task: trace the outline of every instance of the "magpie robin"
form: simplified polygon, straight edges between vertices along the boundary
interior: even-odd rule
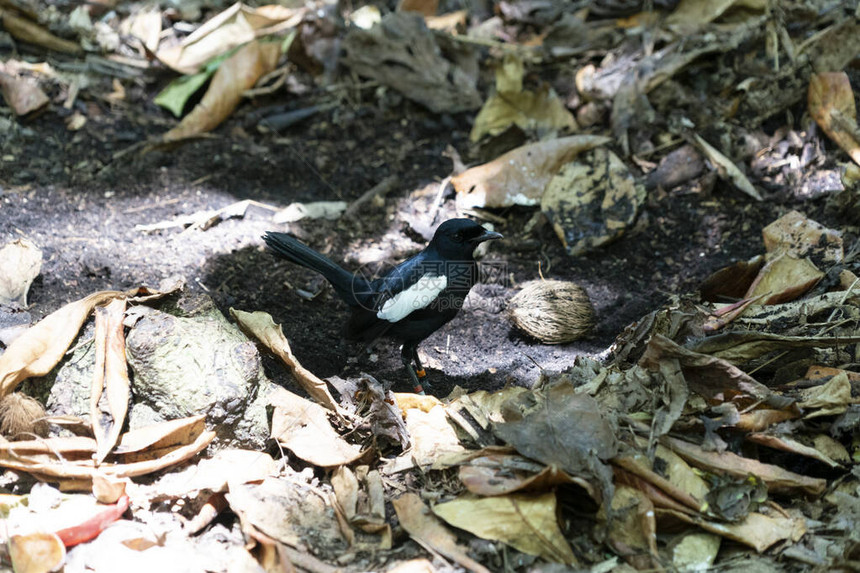
[[[457,315],[468,293],[478,277],[474,251],[481,242],[502,238],[501,234],[489,231],[469,219],[451,219],[441,224],[424,250],[374,279],[367,279],[363,275],[350,273],[326,257],[285,233],[268,232],[262,237],[267,245],[280,256],[294,263],[318,272],[331,284],[335,291],[351,308],[351,315],[346,326],[346,338],[369,342],[384,335],[401,343],[401,358],[413,382],[415,391],[424,394],[419,379],[426,375],[417,353],[417,345]]]

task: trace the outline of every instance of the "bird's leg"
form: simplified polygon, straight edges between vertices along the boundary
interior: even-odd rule
[[[417,353],[414,347],[404,344],[401,348],[401,358],[403,363],[413,382],[413,391],[417,394],[424,395],[425,393],[419,377],[427,376],[417,359]],[[418,372],[413,367],[413,361],[415,361],[418,367]]]
[[[412,359],[416,367],[416,373],[418,378],[422,378],[426,377],[426,372],[422,364],[421,364],[417,350],[417,347],[412,347]]]

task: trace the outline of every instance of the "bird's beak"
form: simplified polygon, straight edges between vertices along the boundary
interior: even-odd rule
[[[475,243],[479,243],[490,240],[502,239],[503,235],[497,232],[485,230],[482,234],[471,240]]]

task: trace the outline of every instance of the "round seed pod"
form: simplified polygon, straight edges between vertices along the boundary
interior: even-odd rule
[[[47,415],[42,404],[33,398],[19,392],[14,392],[0,399],[0,435],[10,440],[23,439],[32,439],[34,434],[41,437],[47,436],[48,430],[48,424],[45,419]]]
[[[561,344],[576,340],[584,336],[594,326],[595,320],[594,309],[587,294],[583,288],[574,283],[557,280],[537,280],[525,284],[520,292],[515,295],[508,303],[508,312],[513,324],[527,334],[546,344]]]

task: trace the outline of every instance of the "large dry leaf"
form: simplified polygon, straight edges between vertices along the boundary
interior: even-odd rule
[[[659,558],[656,543],[656,528],[654,506],[649,498],[643,492],[628,486],[621,485],[615,489],[611,502],[611,520],[608,524],[608,544],[638,570],[659,568]]]
[[[162,23],[161,12],[156,8],[142,10],[129,16],[120,23],[120,30],[123,34],[137,38],[149,52],[155,53],[158,49],[162,28]]]
[[[805,410],[813,410],[804,417],[809,418],[840,414],[846,411],[850,405],[856,402],[852,397],[852,387],[847,372],[843,372],[837,374],[824,384],[805,389],[801,393],[801,398],[798,405]]]
[[[456,432],[449,422],[444,405],[435,405],[427,411],[420,408],[405,408],[401,404],[406,420],[406,426],[412,443],[411,454],[413,460],[416,465],[423,467],[429,466],[437,469],[458,463],[468,451],[461,445]]]
[[[129,431],[121,436],[114,453],[121,456],[127,462],[151,459],[158,456],[158,452],[168,451],[194,442],[206,431],[205,420],[205,415],[202,414],[146,426]]]
[[[175,142],[209,132],[230,116],[240,101],[245,91],[254,86],[261,77],[275,69],[280,53],[280,47],[278,43],[254,41],[244,46],[223,62],[214,75],[206,92],[199,104],[175,127],[163,135],[161,139],[163,143]]]
[[[619,157],[605,148],[598,148],[565,165],[548,183],[541,199],[541,210],[546,215],[569,254],[576,256],[583,254],[619,238],[634,222],[646,197],[646,191]]]
[[[477,52],[470,50],[459,50],[451,45],[452,50],[444,54],[436,37],[419,14],[408,12],[393,12],[385,15],[377,24],[366,30],[355,26],[348,32],[341,45],[342,54],[341,61],[357,74],[374,80],[397,91],[437,113],[454,113],[474,110],[480,106],[481,99],[475,84],[477,72],[469,69],[477,67]],[[453,51],[451,60],[445,57]]]
[[[524,131],[542,133],[563,130],[577,130],[578,126],[572,114],[554,91],[548,85],[536,91],[523,90],[522,81],[524,73],[523,61],[515,54],[508,54],[496,71],[496,90],[486,101],[476,117],[470,136],[471,142],[477,142],[485,136],[497,136],[515,124]]]
[[[486,496],[503,495],[521,491],[546,491],[561,485],[576,484],[585,490],[591,498],[599,501],[599,496],[590,483],[581,478],[573,477],[554,466],[544,466],[517,455],[507,455],[499,454],[478,457],[463,463],[459,470],[459,476],[468,491],[477,495]]]
[[[27,294],[31,284],[41,271],[42,253],[33,243],[25,239],[19,239],[4,246],[0,253],[0,305],[10,305],[19,306],[23,308],[27,306]]]
[[[558,525],[556,496],[554,492],[535,495],[531,494],[515,494],[504,496],[482,498],[468,495],[433,507],[433,512],[451,525],[466,530],[481,538],[504,542],[525,553],[539,556],[550,561],[576,565],[577,561]]]
[[[768,253],[774,253],[785,252],[798,258],[809,256],[833,263],[839,263],[843,261],[843,240],[841,231],[828,228],[797,211],[793,210],[766,226],[762,232],[765,248]]]
[[[230,507],[239,517],[244,532],[254,528],[283,543],[296,547],[320,545],[339,554],[346,548],[334,514],[329,505],[329,496],[319,489],[305,484],[300,485],[293,479],[268,477],[262,483],[232,484],[230,492],[226,494]]]
[[[724,474],[744,479],[751,474],[762,480],[771,492],[789,495],[799,493],[805,493],[813,495],[819,495],[824,492],[828,482],[823,479],[809,477],[794,473],[777,466],[742,457],[730,452],[706,452],[696,445],[679,439],[664,436],[661,440],[670,449],[693,465],[716,474]]]
[[[179,44],[159,51],[156,56],[168,66],[181,73],[193,74],[199,71],[201,67],[217,56],[260,37],[284,31],[297,25],[307,11],[303,8],[293,9],[277,5],[269,5],[253,8],[237,2],[202,25]]]
[[[514,205],[532,206],[539,204],[546,186],[564,164],[572,160],[577,154],[610,142],[609,138],[599,136],[579,135],[530,144],[515,149],[487,163],[471,168],[452,178],[451,182],[457,192],[457,205],[459,209],[508,207]]]
[[[762,297],[758,304],[772,305],[791,301],[799,297],[811,289],[824,277],[825,273],[821,271],[807,258],[796,258],[786,253],[781,253],[765,264],[756,278],[750,286],[745,298]]]
[[[392,504],[398,517],[399,522],[415,541],[429,550],[435,551],[457,563],[468,570],[478,573],[489,573],[489,569],[467,556],[467,550],[458,545],[456,535],[443,526],[438,518],[430,511],[417,494],[413,493],[407,493],[396,499],[392,500]]]
[[[505,422],[494,426],[494,432],[503,440],[514,447],[523,455],[549,465],[554,465],[573,475],[598,478],[605,484],[609,469],[602,463],[616,454],[618,446],[611,424],[602,416],[597,401],[588,395],[576,393],[572,383],[558,383],[544,390],[521,394],[505,403],[502,409]]]
[[[780,436],[758,433],[751,433],[744,438],[751,442],[791,453],[812,458],[817,460],[833,468],[838,468],[842,465],[814,447],[804,445],[793,439],[784,436]]]
[[[124,315],[126,307],[126,300],[122,298],[113,299],[107,306],[96,308],[95,335],[95,358],[94,381],[91,389],[90,412],[94,435],[98,444],[98,449],[95,459],[97,465],[102,462],[118,441],[127,414],[130,396],[130,384],[125,352],[124,325]],[[99,404],[103,393],[106,394],[107,411],[103,412]]]
[[[178,428],[186,428],[188,423],[184,420],[163,423],[156,426],[165,426],[173,432],[155,431],[149,437],[151,441],[158,434],[174,445],[170,447],[153,447],[139,456],[130,458],[143,460],[130,463],[114,463],[106,462],[96,468],[91,457],[73,460],[58,458],[57,451],[51,446],[55,443],[61,444],[65,438],[52,438],[42,441],[48,453],[33,453],[23,454],[11,449],[0,449],[0,466],[16,470],[29,472],[42,479],[55,478],[70,480],[76,489],[92,489],[92,478],[99,474],[116,477],[131,477],[152,473],[183,462],[194,456],[207,447],[215,438],[215,432],[203,430],[197,433],[185,434],[186,443],[174,444],[175,432]],[[80,451],[88,448],[90,452],[95,452],[95,441],[91,440]],[[165,443],[156,440],[153,446],[159,446]],[[191,419],[195,424],[198,418],[202,421],[203,416]],[[132,441],[141,441],[132,437]]]
[[[637,476],[685,507],[696,512],[704,511],[707,505],[705,500],[709,490],[707,483],[679,456],[664,446],[658,445],[655,451],[653,461],[642,454],[635,453],[618,456],[612,460],[613,464]],[[647,446],[647,440],[641,440],[639,446]]]
[[[814,73],[810,79],[808,95],[808,105],[810,113],[818,124],[830,138],[838,144],[856,163],[860,164],[860,142],[858,138],[857,115],[854,95],[847,73],[841,72]]]
[[[46,317],[17,338],[12,343],[0,357],[0,398],[13,390],[20,382],[29,377],[46,375],[60,361],[94,307],[126,294],[119,291],[100,291],[74,302],[68,304]]]
[[[278,474],[280,463],[275,461],[268,453],[250,450],[232,449],[219,450],[212,458],[202,460],[179,471],[175,471],[161,477],[153,487],[157,496],[168,498],[186,498],[193,492],[204,490],[216,493],[228,492],[233,484],[239,484],[262,481],[266,478]]]
[[[260,311],[249,313],[231,308],[230,313],[244,332],[256,338],[268,349],[277,356],[290,368],[293,375],[308,395],[326,408],[336,412],[340,412],[340,408],[330,393],[326,383],[301,365],[293,354],[281,326],[275,323],[270,314]]]
[[[696,525],[709,532],[751,547],[760,553],[780,541],[787,540],[797,542],[807,531],[803,518],[793,518],[773,512],[766,516],[760,513],[750,513],[742,521],[735,523],[716,522],[707,520],[699,516],[690,515],[671,510],[656,509],[659,517],[670,515],[685,522]]]
[[[271,436],[301,459],[319,467],[333,467],[348,464],[359,458],[362,454],[360,447],[349,443],[335,431],[327,417],[327,410],[318,404],[291,393],[283,388],[278,387],[269,396],[269,401],[275,408],[272,420]]]
[[[672,360],[676,360],[690,389],[710,400],[728,401],[743,399],[749,402],[764,401],[775,406],[788,407],[793,400],[781,397],[726,360],[690,350],[659,334],[655,334],[650,341],[640,364],[653,370],[659,370],[661,363]]]

